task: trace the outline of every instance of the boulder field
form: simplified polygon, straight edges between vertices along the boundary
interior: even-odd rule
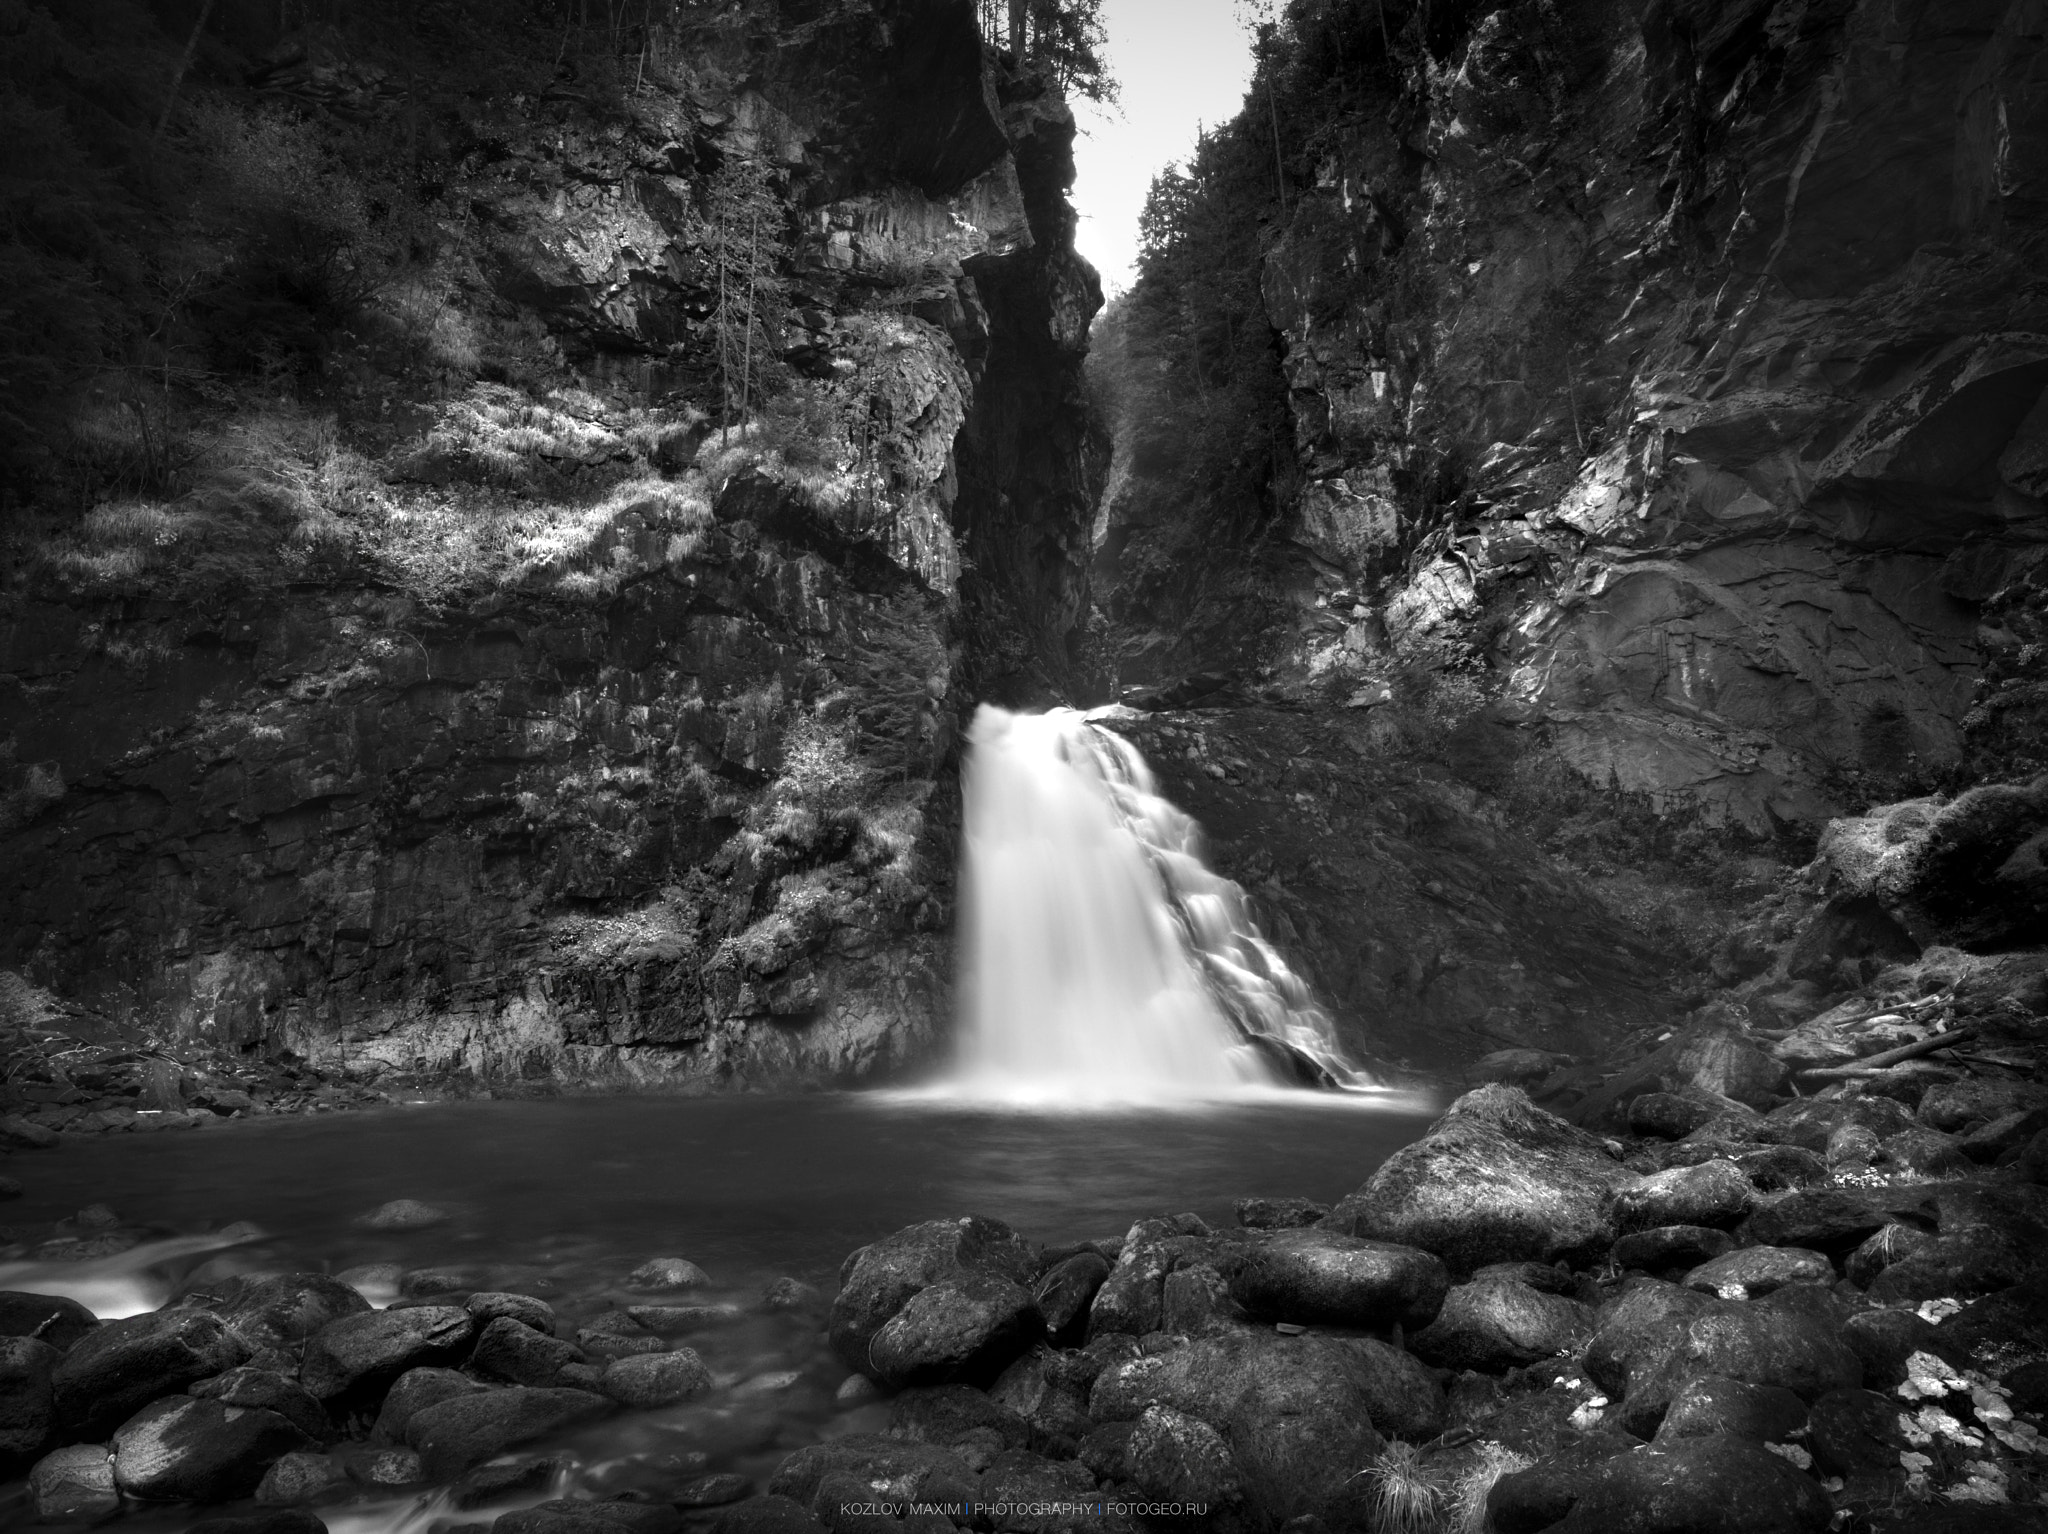
[[[1292,1196],[1242,1198],[1229,1227],[1187,1213],[1136,1218],[1122,1237],[1048,1249],[987,1215],[927,1220],[849,1254],[832,1299],[792,1279],[733,1302],[690,1261],[658,1258],[610,1281],[603,1297],[540,1296],[455,1268],[238,1278],[194,1287],[158,1311],[102,1322],[71,1301],[0,1295],[0,1469],[27,1478],[12,1507],[60,1525],[150,1508],[202,1508],[208,1534],[314,1534],[394,1494],[429,1496],[447,1526],[504,1534],[722,1534],[905,1526],[929,1531],[1490,1529],[1499,1534],[1723,1534],[2048,1528],[2040,1412],[2048,1406],[2048,1200],[2034,1138],[1968,1128],[1944,1095],[1918,1108],[1836,1089],[1698,1123],[1642,1092],[1619,1112],[1647,1129],[1613,1134],[1572,1124],[1498,1082],[1468,1093],[1334,1207]],[[1841,1151],[1874,1132],[1955,1143],[1953,1158],[1872,1166]],[[799,1368],[746,1374],[768,1357],[745,1327],[781,1327]],[[773,1393],[817,1408],[746,1415]],[[693,1452],[629,1452],[651,1436]]]

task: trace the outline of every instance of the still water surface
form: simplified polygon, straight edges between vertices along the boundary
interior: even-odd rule
[[[822,1343],[820,1301],[788,1312],[762,1308],[762,1284],[786,1274],[831,1293],[846,1253],[911,1222],[971,1212],[997,1217],[1047,1245],[1122,1234],[1137,1216],[1190,1210],[1220,1225],[1241,1195],[1342,1197],[1427,1123],[1420,1103],[1276,1091],[1262,1098],[1194,1107],[1055,1115],[977,1109],[900,1094],[577,1099],[443,1104],[340,1115],[252,1120],[195,1132],[109,1138],[15,1161],[28,1192],[10,1218],[49,1221],[102,1201],[126,1219],[189,1235],[252,1221],[265,1238],[150,1272],[121,1272],[122,1257],[84,1264],[34,1263],[38,1279],[78,1283],[100,1268],[104,1314],[126,1314],[235,1274],[395,1264],[398,1269],[457,1268],[460,1288],[516,1288],[548,1296],[568,1333],[618,1307],[646,1301],[624,1288],[624,1274],[650,1256],[685,1256],[709,1271],[711,1286],[688,1297],[724,1308],[731,1318],[688,1337],[717,1382],[712,1395],[671,1409],[624,1414],[547,1444],[571,1465],[547,1491],[458,1515],[444,1490],[365,1490],[319,1510],[332,1534],[425,1534],[549,1496],[665,1495],[684,1476],[734,1472],[762,1486],[785,1454],[810,1442],[886,1426],[886,1404],[853,1404],[838,1391],[848,1371]],[[393,1198],[419,1199],[449,1212],[447,1224],[406,1233],[364,1230],[359,1216]],[[180,1534],[198,1515],[194,1509],[130,1509],[121,1534]],[[0,1528],[29,1516],[23,1484],[0,1485]],[[17,1263],[0,1288],[31,1286]]]

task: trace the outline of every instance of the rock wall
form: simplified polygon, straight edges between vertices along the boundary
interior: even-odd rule
[[[726,7],[667,61],[663,87],[607,104],[597,90],[480,97],[439,125],[451,171],[437,196],[442,331],[521,339],[517,361],[439,365],[367,328],[267,417],[244,397],[216,424],[192,490],[160,504],[100,506],[77,528],[51,519],[0,597],[0,965],[161,1037],[280,1049],[347,1070],[708,1085],[861,1077],[930,1053],[948,1016],[953,714],[978,651],[962,619],[962,552],[979,565],[968,599],[1033,615],[1017,664],[1057,666],[1085,589],[1076,530],[1089,515],[1075,383],[1096,288],[1070,245],[1071,118],[1055,97],[986,54],[968,0],[895,0],[895,4]],[[767,164],[785,228],[789,327],[776,341],[811,408],[715,441],[713,239],[702,212],[711,172],[735,155]],[[337,31],[296,35],[214,66],[319,116],[336,97],[374,111],[379,79]]]
[[[1296,7],[1272,66],[1290,187],[1263,256],[1264,311],[1282,346],[1294,453],[1274,479],[1290,553],[1259,547],[1272,676],[1289,693],[1367,705],[1394,670],[1414,663],[1486,676],[1502,719],[1533,731],[1585,776],[1753,833],[1804,827],[1873,796],[1968,775],[1974,691],[1988,654],[2038,674],[2015,635],[1981,619],[2038,571],[2048,530],[2041,465],[2048,448],[2048,295],[2040,280],[2048,154],[2048,16],[2031,0],[1946,4],[1859,0],[1703,0],[1656,4],[1404,6]],[[1139,528],[1154,517],[1141,480],[1115,515]]]

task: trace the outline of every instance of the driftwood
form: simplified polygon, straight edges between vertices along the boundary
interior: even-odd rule
[[[1887,1067],[1920,1057],[1975,1037],[1977,1030],[1972,1026],[1935,1035],[1916,1043],[1881,1052],[1845,1066],[1810,1069],[1799,1073],[1806,1080],[1852,1079],[1876,1073]]]

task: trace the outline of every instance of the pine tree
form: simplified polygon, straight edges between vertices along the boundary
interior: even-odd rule
[[[704,214],[711,246],[716,293],[713,326],[721,393],[721,431],[746,420],[754,399],[767,397],[781,382],[779,341],[785,325],[787,299],[782,267],[789,249],[783,208],[768,168],[755,158],[735,155],[726,160],[707,187]]]

